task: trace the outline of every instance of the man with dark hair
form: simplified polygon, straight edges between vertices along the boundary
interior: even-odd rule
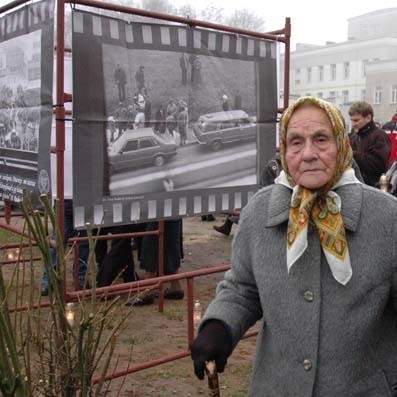
[[[349,114],[352,128],[350,135],[350,143],[353,151],[353,155],[359,167],[365,183],[372,186],[376,186],[381,175],[387,171],[389,158],[391,150],[391,143],[389,138],[385,132],[376,126],[373,119],[374,115],[373,108],[369,103],[362,101],[357,101],[352,104],[349,110]]]

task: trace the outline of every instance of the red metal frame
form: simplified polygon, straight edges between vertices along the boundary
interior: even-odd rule
[[[64,37],[65,3],[78,4],[96,8],[110,10],[168,21],[254,37],[277,41],[285,44],[284,69],[284,91],[283,108],[277,110],[281,113],[289,105],[289,95],[290,44],[291,30],[290,18],[286,18],[284,28],[267,33],[263,33],[236,28],[219,24],[150,11],[91,0],[57,0],[57,38],[55,47],[57,59],[56,103],[55,107],[56,127],[56,146],[49,148],[51,152],[56,154],[57,173],[57,215],[59,226],[63,236],[64,224],[63,214],[64,208],[64,163],[65,141],[65,115],[71,113],[65,110],[65,103],[72,100],[71,95],[64,92],[64,53],[71,50],[65,48]],[[150,232],[117,234],[110,236],[98,236],[97,239],[106,239],[119,237],[140,236],[149,234],[159,236],[159,278],[150,279],[98,288],[94,291],[79,291],[67,292],[65,287],[65,301],[74,301],[91,296],[93,292],[99,297],[126,294],[139,291],[143,289],[156,287],[160,289],[159,310],[163,311],[164,306],[163,291],[163,282],[186,279],[187,289],[188,347],[194,338],[193,314],[194,290],[194,278],[225,271],[229,269],[231,265],[225,265],[171,275],[164,276],[164,263],[162,254],[164,250],[164,221],[160,221],[158,230]],[[106,375],[106,380],[112,379],[188,356],[190,351],[186,350],[119,371],[114,371]],[[0,221],[0,227],[21,234],[26,234],[16,226],[10,225],[11,213],[10,203],[6,203],[6,207],[4,212],[5,222]],[[16,0],[0,8],[0,15],[3,13],[26,3],[26,0]],[[68,241],[75,244],[74,258],[76,263],[79,242],[85,238],[73,238]],[[5,244],[0,249],[14,248],[16,244]],[[19,307],[10,310],[25,310],[27,307]],[[256,335],[256,332],[247,333],[245,337]],[[97,378],[93,378],[93,383],[99,382]],[[44,301],[40,306],[49,305]],[[12,261],[8,261],[1,264],[12,263]],[[74,273],[78,273],[76,265]],[[66,283],[66,273],[64,279]]]

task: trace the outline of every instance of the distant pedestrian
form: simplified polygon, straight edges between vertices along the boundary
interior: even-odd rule
[[[135,75],[135,77],[137,89],[138,92],[142,92],[142,91],[145,86],[145,85],[144,66],[140,66]]]
[[[242,98],[239,90],[237,90],[235,95],[234,104],[234,109],[237,110],[241,110],[242,108]]]
[[[176,115],[178,111],[178,107],[176,103],[173,99],[170,99],[168,102],[166,111],[168,116],[168,114],[170,114],[176,117]]]
[[[134,105],[130,104],[131,105],[128,105],[126,113],[127,124],[127,128],[130,129],[134,129],[134,125],[135,119],[136,114]]]
[[[127,108],[122,104],[124,103],[120,102],[118,107],[115,110],[114,114],[114,118],[116,122],[116,126],[118,130],[118,136],[121,136],[123,133],[127,128]]]
[[[201,62],[197,56],[196,56],[193,62],[193,71],[194,69],[193,78],[193,83],[192,83],[194,87],[198,88],[201,86],[202,82],[202,77],[201,72],[202,66]]]
[[[186,85],[187,83],[187,74],[188,62],[186,58],[184,53],[182,53],[179,59],[179,62],[181,70],[181,79],[182,85]]]
[[[166,126],[169,133],[171,137],[175,139],[175,135],[174,131],[176,130],[176,126],[177,124],[175,116],[172,113],[168,112],[166,119]]]
[[[152,111],[152,107],[151,102],[148,96],[146,96],[144,109],[145,119],[145,127],[150,127],[151,125]]]
[[[155,118],[154,131],[160,133],[160,134],[164,134],[166,129],[166,115],[164,110],[163,105],[160,105],[158,109],[155,114]]]
[[[230,110],[230,106],[229,101],[227,95],[223,95],[222,98],[222,107],[223,111],[226,111]]]
[[[197,57],[195,54],[190,54],[188,60],[190,65],[191,71],[191,79],[190,79],[192,86],[193,84],[195,79],[194,75],[195,71],[194,67],[194,63]]]
[[[137,112],[138,111],[144,111],[145,107],[145,96],[140,92],[136,92],[134,95],[134,104]]]
[[[118,87],[118,93],[120,103],[125,101],[125,86],[127,81],[126,76],[126,74],[123,68],[121,68],[120,64],[117,64],[117,67],[115,71],[115,76],[114,74],[115,81]]]
[[[188,119],[188,123],[191,123],[197,120],[199,116],[198,111],[198,104],[192,91],[193,90],[189,90],[188,94],[187,105]]]
[[[109,139],[110,143],[114,141],[115,139],[116,125],[115,120],[113,116],[109,116],[108,119],[108,126],[110,134]]]
[[[140,110],[136,113],[136,114],[134,122],[134,128],[137,129],[145,127],[145,115],[144,111]]]
[[[178,130],[180,137],[180,145],[182,146],[186,144],[187,138],[187,128],[188,116],[187,111],[185,107],[180,107],[179,114],[178,112],[177,119]]]

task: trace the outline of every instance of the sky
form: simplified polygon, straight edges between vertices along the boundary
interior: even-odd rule
[[[273,2],[264,0],[169,0],[170,3],[178,7],[189,3],[198,10],[210,5],[224,9],[225,13],[231,13],[235,10],[246,8],[255,12],[265,20],[265,32],[283,28],[285,24],[285,18],[290,16],[292,29],[291,44],[291,50],[295,49],[296,43],[323,44],[327,41],[343,42],[347,40],[348,28],[348,19],[360,15],[377,10],[397,7],[397,0],[362,0],[358,1],[346,0],[334,0],[330,2],[318,0],[277,0]],[[10,2],[12,0],[0,0],[0,7]]]
[[[342,42],[347,40],[348,28],[347,19],[377,10],[397,7],[397,0],[362,0],[358,1],[346,0],[334,0],[331,2],[316,0],[278,0],[274,2],[262,0],[169,0],[171,4],[178,6],[189,4],[193,5],[197,10],[201,7],[205,7],[211,4],[218,8],[223,8],[225,11],[246,8],[256,12],[264,19],[266,31],[270,31],[283,28],[285,24],[285,18],[290,16],[292,29],[291,42],[291,50],[294,50],[296,43],[325,44],[326,41]]]

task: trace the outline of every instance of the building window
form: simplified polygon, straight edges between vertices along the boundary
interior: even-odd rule
[[[382,100],[382,90],[381,86],[376,86],[374,96],[374,104],[381,104]]]
[[[312,78],[312,69],[313,68],[309,67],[307,69],[307,82],[310,83]]]
[[[323,81],[324,77],[324,67],[322,66],[318,66],[318,77],[319,81]]]
[[[362,89],[360,95],[360,99],[363,101],[367,100],[366,99],[366,90],[364,89]]]
[[[349,103],[349,91],[347,90],[343,90],[342,93],[343,104],[345,104]]]
[[[336,99],[336,92],[334,91],[330,91],[329,94],[329,102],[335,103]]]
[[[350,63],[348,62],[344,62],[343,67],[343,78],[345,79],[349,79],[350,75]]]
[[[323,94],[324,93],[320,92],[318,94],[317,92],[317,97],[321,99],[323,98]]]
[[[296,76],[300,76],[300,68],[296,68],[298,69],[295,69],[295,74]]]
[[[336,80],[336,64],[331,64],[330,67],[330,79],[332,80]]]
[[[397,103],[397,85],[392,85],[391,90],[391,103],[393,104]]]
[[[300,84],[300,79],[296,79],[298,80],[295,80],[295,84],[298,85]]]

